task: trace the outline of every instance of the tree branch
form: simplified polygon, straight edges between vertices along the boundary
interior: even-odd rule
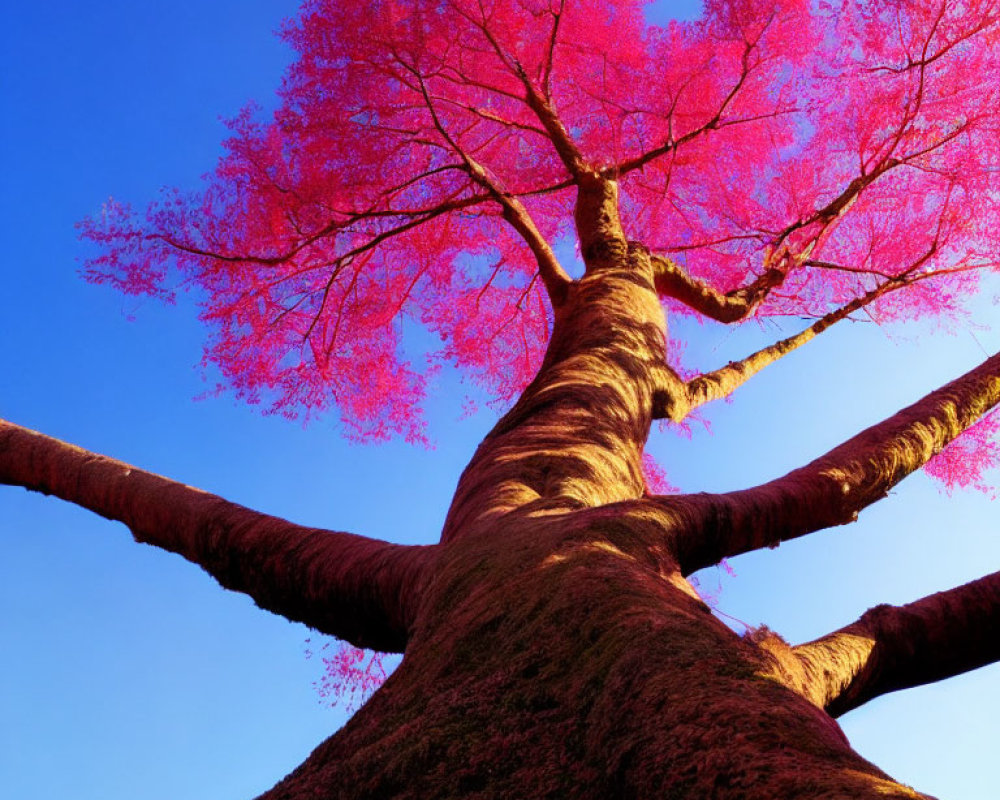
[[[573,178],[578,180],[583,175],[595,176],[572,137],[556,113],[550,98],[549,86],[551,79],[552,61],[558,36],[559,24],[564,4],[560,2],[560,11],[553,12],[554,22],[550,37],[548,54],[542,76],[543,90],[539,90],[515,55],[506,51],[491,30],[489,20],[480,6],[482,17],[478,18],[457,8],[458,13],[479,29],[502,63],[525,89],[525,96],[521,98],[535,113],[552,143],[559,157]]]
[[[675,140],[671,137],[661,145],[647,152],[620,163],[615,168],[615,174],[621,176],[636,169],[640,169],[647,164],[663,155],[677,150],[679,146],[705,133],[726,126],[722,119],[723,115],[744,86],[753,68],[749,59],[756,49],[764,32],[773,20],[773,15],[761,30],[756,39],[744,41],[744,47],[740,61],[740,73],[737,79],[710,119],[701,125]]]
[[[557,113],[550,91],[551,64],[558,35],[558,24],[563,5],[555,16],[550,42],[549,60],[542,74],[543,88],[539,89],[515,55],[506,52],[491,30],[485,13],[480,20],[458,11],[480,30],[504,65],[523,86],[525,93],[523,100],[540,121],[557,154],[570,176],[569,182],[578,186],[578,197],[574,214],[582,253],[588,269],[597,264],[613,263],[626,253],[627,245],[619,218],[617,181],[611,171],[597,169],[592,166]],[[520,231],[528,230],[523,220],[534,226],[523,207],[512,194],[503,191],[488,173],[464,154],[460,153],[469,165],[471,174],[483,185],[492,189],[504,208],[504,217]],[[539,258],[540,272],[555,306],[564,299],[570,280],[554,258]],[[459,146],[443,129],[427,97],[426,90],[422,88],[437,129],[455,150]],[[534,239],[522,232],[530,245]],[[421,88],[424,80],[417,75]]]
[[[221,498],[13,424],[0,419],[0,482],[55,496],[127,525],[135,539],[179,554],[207,570],[223,587],[248,594],[260,607],[362,647],[399,652],[405,647],[427,565],[434,557],[435,548],[395,545],[350,534],[307,528],[235,504]]]
[[[948,678],[1000,660],[1000,576],[997,572],[959,587],[932,595],[903,606],[881,605],[869,610],[856,622],[812,642],[792,648],[791,653],[798,662],[803,691],[811,700],[834,716],[839,716],[883,694]]]
[[[828,328],[885,295],[936,277],[983,268],[987,264],[968,264],[950,268],[921,271],[940,248],[940,224],[935,238],[927,250],[896,275],[875,272],[825,262],[805,261],[803,266],[881,276],[885,279],[874,288],[837,309],[821,317],[805,330],[762,349],[737,362],[732,362],[717,370],[695,377],[686,383],[680,382],[670,370],[663,372],[665,378],[654,399],[653,418],[667,418],[679,423],[693,410],[708,402],[727,397],[740,386],[763,369],[817,336]],[[771,270],[780,274],[773,280],[782,281],[785,271]],[[766,272],[753,283],[767,282]],[[767,286],[752,291],[768,293]]]
[[[272,266],[285,263],[313,244],[340,232],[350,232],[349,225],[364,221],[398,217],[403,220],[394,227],[381,231],[366,242],[337,257],[338,262],[372,249],[385,240],[408,231],[447,213],[468,208],[483,202],[488,198],[484,194],[456,199],[449,199],[423,209],[414,209],[395,211],[374,211],[351,214],[349,220],[333,220],[280,253],[270,256],[263,256],[248,254],[224,253],[190,245],[163,233],[148,234],[145,238],[160,241],[177,250],[191,255],[202,256],[225,262],[248,263]]]
[[[697,376],[679,387],[673,380],[666,386],[654,407],[654,418],[667,418],[679,423],[695,409],[709,402],[727,397],[760,371],[794,350],[810,341],[828,328],[887,293],[900,289],[909,283],[891,278],[872,290],[820,318],[807,328],[792,336],[778,341],[738,361],[732,362],[719,369]]]
[[[535,257],[543,284],[554,307],[560,306],[565,300],[571,280],[560,264],[548,242],[538,229],[523,203],[514,195],[503,188],[495,177],[489,173],[485,167],[472,157],[446,129],[435,109],[433,101],[426,87],[423,76],[417,70],[404,64],[414,75],[435,127],[451,149],[462,159],[471,178],[483,187],[501,206],[504,219],[518,232],[527,244]]]
[[[866,430],[811,463],[756,488],[721,494],[683,495],[651,498],[671,519],[671,527],[678,532],[674,545],[682,569],[686,575],[726,558],[792,539],[824,528],[854,521],[861,510],[886,496],[897,483],[926,462],[1000,400],[1000,354],[994,355],[976,368],[886,420]]]
[[[786,269],[767,266],[764,272],[747,285],[726,293],[721,293],[713,287],[691,276],[674,261],[662,255],[655,254],[650,256],[653,264],[656,290],[661,296],[675,299],[696,311],[719,322],[731,323],[746,319],[763,301],[772,289],[781,285],[786,275]]]
[[[526,103],[535,113],[548,135],[560,159],[572,177],[577,181],[595,180],[597,176],[557,113],[552,102],[535,87],[524,71],[520,69],[519,74],[526,91]]]

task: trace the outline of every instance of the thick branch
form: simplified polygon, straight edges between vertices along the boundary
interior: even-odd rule
[[[524,71],[518,65],[518,74],[525,88],[527,105],[533,110],[545,129],[557,153],[578,189],[574,215],[581,253],[588,272],[595,268],[617,265],[626,255],[628,246],[620,219],[618,182],[614,177],[606,172],[594,169],[584,155],[558,115],[551,97],[539,91]]]
[[[534,255],[539,268],[539,274],[554,307],[560,306],[565,300],[571,279],[562,267],[548,242],[538,229],[526,208],[518,198],[502,189],[489,179],[487,184],[503,208],[503,218],[522,236]],[[479,171],[486,175],[480,166]],[[479,166],[473,162],[474,167]]]
[[[523,69],[517,64],[517,72],[525,88],[527,105],[533,110],[545,129],[560,159],[578,188],[574,214],[581,252],[588,271],[596,267],[618,264],[626,254],[628,247],[620,219],[618,185],[613,177],[592,167],[561,120],[550,96],[539,91]]]
[[[654,418],[668,418],[678,423],[695,409],[706,403],[727,397],[760,371],[794,350],[810,341],[837,322],[843,320],[883,295],[907,285],[905,282],[892,279],[817,320],[812,325],[797,334],[778,341],[738,361],[732,362],[719,369],[697,376],[681,386],[674,381],[664,386],[663,394],[654,408]]]
[[[932,243],[923,254],[895,276],[824,262],[806,261],[804,265],[818,268],[842,270],[864,274],[879,274],[886,279],[874,288],[837,309],[823,316],[802,332],[777,342],[739,361],[693,379],[679,389],[676,380],[666,380],[658,393],[654,414],[654,418],[667,418],[679,422],[694,409],[708,402],[727,397],[740,386],[764,368],[812,339],[833,325],[885,295],[936,277],[978,269],[980,265],[967,265],[921,272],[925,265],[939,250],[940,226]]]
[[[885,496],[893,486],[924,463],[1000,401],[1000,354],[996,354],[976,368],[886,420],[866,430],[811,463],[773,481],[751,489],[721,494],[685,495],[653,499],[664,512],[677,517],[675,529],[681,531],[675,543],[679,563],[686,574],[718,562],[723,558],[766,547],[825,528],[854,521],[861,510]]]
[[[1000,571],[959,587],[933,595],[900,607],[882,605],[869,610],[856,622],[815,641],[792,648],[792,653],[798,660],[805,682],[804,687],[811,700],[834,716],[839,716],[883,694],[948,678],[1000,660]]]
[[[413,72],[418,82],[420,91],[436,128],[448,145],[462,160],[471,178],[483,187],[502,206],[504,219],[519,233],[531,250],[536,259],[543,284],[554,307],[560,306],[565,300],[571,279],[562,267],[548,242],[538,229],[523,203],[514,195],[506,190],[488,170],[470,155],[446,129],[435,109],[433,101],[427,89],[422,75],[414,69],[406,67]]]
[[[505,50],[490,28],[489,20],[485,14],[480,19],[456,9],[463,16],[480,30],[500,60],[521,83],[525,91],[524,101],[535,113],[545,130],[559,157],[573,178],[578,180],[584,174],[594,175],[577,145],[555,111],[549,90],[555,45],[558,37],[559,24],[564,4],[560,3],[559,12],[553,12],[554,22],[550,38],[548,55],[543,76],[543,90],[539,90],[515,55]]]
[[[661,296],[675,299],[703,315],[724,323],[736,322],[747,318],[760,304],[772,289],[782,284],[786,273],[782,269],[768,268],[750,284],[724,294],[709,285],[691,276],[673,261],[661,255],[653,255],[652,260],[655,272],[655,287]]]
[[[556,112],[552,102],[539,91],[522,70],[520,76],[526,91],[526,103],[535,113],[548,135],[561,161],[575,180],[593,180],[596,175]]]
[[[426,568],[433,556],[434,548],[394,545],[346,533],[307,528],[239,506],[221,498],[10,423],[0,419],[0,482],[52,495],[128,525],[136,540],[174,552],[203,567],[226,588],[249,594],[259,606],[360,646],[386,651],[401,651],[405,647]]]
[[[769,254],[765,259],[763,273],[746,286],[724,294],[687,274],[678,264],[663,256],[654,257],[657,290],[662,296],[674,298],[700,313],[724,323],[735,322],[747,318],[775,287],[780,286],[792,267],[807,266],[844,269],[826,262],[810,258],[836,225],[850,210],[864,191],[886,173],[900,166],[911,162],[920,155],[941,146],[955,136],[953,132],[930,147],[898,159],[886,156],[872,169],[855,178],[834,198],[808,216],[789,225],[771,240]],[[905,274],[910,274],[938,251],[941,217],[932,247],[929,252],[908,269]],[[796,244],[793,252],[789,248],[789,239],[794,233],[814,225],[818,226],[806,239]]]

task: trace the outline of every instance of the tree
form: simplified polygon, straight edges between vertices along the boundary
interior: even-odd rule
[[[847,774],[823,774],[827,788],[845,780],[853,797],[873,768],[851,755],[796,674],[816,648],[788,652],[773,636],[741,641],[712,621],[674,572],[846,520],[923,462],[996,400],[994,360],[940,394],[819,464],[749,493],[661,498],[645,494],[639,465],[650,416],[683,417],[689,406],[727,394],[777,352],[774,347],[703,377],[685,380],[665,363],[662,313],[635,276],[644,273],[683,310],[733,321],[751,314],[817,315],[811,333],[862,308],[887,319],[912,313],[954,314],[954,301],[994,259],[984,229],[992,209],[991,86],[953,91],[974,66],[990,75],[991,11],[905,10],[865,20],[846,8],[808,24],[837,26],[837,36],[821,36],[788,7],[773,17],[712,8],[701,29],[676,27],[648,44],[672,53],[711,40],[711,69],[695,59],[670,82],[706,107],[680,105],[657,118],[636,99],[608,93],[652,88],[623,78],[636,65],[607,59],[614,82],[586,67],[613,42],[576,49],[598,12],[541,13],[532,21],[547,33],[519,49],[497,37],[518,27],[508,20],[464,30],[445,6],[420,19],[405,15],[381,31],[359,31],[358,46],[378,45],[403,71],[391,77],[413,108],[355,68],[366,100],[391,102],[391,108],[353,107],[332,141],[342,147],[351,130],[366,144],[386,127],[407,139],[407,148],[350,149],[350,159],[337,166],[324,109],[314,70],[340,68],[342,54],[308,50],[356,43],[322,28],[337,23],[335,9],[324,9],[295,32],[304,57],[286,88],[287,118],[257,128],[246,115],[215,183],[194,203],[169,199],[138,227],[113,208],[89,232],[110,246],[96,274],[128,289],[159,291],[161,259],[173,257],[205,286],[220,333],[209,356],[251,400],[268,388],[276,409],[323,404],[329,381],[357,436],[422,435],[413,407],[423,384],[415,370],[397,362],[392,322],[379,314],[414,301],[428,324],[446,335],[449,356],[502,394],[530,376],[526,363],[553,325],[547,361],[470,465],[446,526],[447,548],[403,551],[356,539],[307,533],[306,547],[344,547],[353,554],[316,580],[354,615],[331,615],[291,590],[242,584],[256,598],[358,643],[400,648],[408,624],[403,592],[429,552],[441,553],[455,573],[436,572],[432,587],[455,581],[443,611],[462,610],[440,641],[421,622],[401,671],[329,749],[418,711],[405,683],[440,673],[438,701],[463,701],[477,734],[497,732],[486,761],[455,754],[462,767],[438,777],[464,793],[513,778],[486,773],[559,747],[570,762],[557,769],[541,760],[542,779],[639,790],[683,742],[663,743],[628,703],[678,698],[656,720],[670,734],[664,715],[690,713],[709,742],[713,725],[753,732],[754,697],[780,707],[789,740],[768,744],[798,751],[797,781],[806,761],[850,764]],[[5,425],[4,481],[52,492],[129,522],[138,535],[209,564],[223,581],[247,581],[283,552],[272,530],[257,562],[214,545],[161,539],[159,514],[198,507],[185,488],[155,489],[141,502],[112,490],[118,466],[88,458],[79,481],[68,448]],[[353,191],[343,218],[316,227],[317,190],[365,189],[358,176],[377,174],[366,154],[395,177],[398,159],[427,173],[418,193],[407,177],[391,200],[432,199],[420,214]],[[433,60],[445,44],[449,59],[468,47],[487,48],[465,63],[503,76],[495,104],[440,89],[454,82]],[[546,243],[567,232],[558,222],[574,212],[589,274],[571,283]],[[393,781],[393,758],[445,763],[430,734],[380,760],[378,772],[350,782],[364,796],[366,781]],[[918,658],[924,681],[992,659],[995,654],[963,651],[961,625],[948,628],[955,659],[934,672],[928,657]],[[705,709],[681,708],[700,699],[690,684],[678,691],[685,659],[711,674]],[[503,506],[502,538],[470,536],[461,517],[487,516]],[[362,374],[337,367],[339,333],[349,319]],[[598,107],[609,120],[614,171],[594,162],[605,131],[588,129]],[[441,708],[442,747],[461,746],[464,721]],[[614,41],[642,41],[636,11],[615,17]],[[695,797],[732,767],[712,764],[689,776]],[[894,22],[901,54],[866,51],[862,64],[850,63],[862,47],[894,47],[878,26]],[[815,82],[847,105],[796,105]],[[826,485],[823,474],[860,454],[867,468]],[[846,61],[800,45],[808,31],[816,42],[843,44]],[[994,604],[954,617],[988,626]],[[623,196],[625,239],[611,197],[617,183]],[[638,625],[649,645],[637,654],[627,647]],[[886,117],[851,112],[876,98]],[[390,38],[426,36],[410,53]],[[487,346],[514,331],[522,348]],[[365,52],[363,62],[382,80],[385,66]],[[132,471],[122,485],[160,486]],[[884,609],[864,619],[869,628],[894,616]],[[359,576],[365,558],[379,562],[378,573]],[[828,697],[834,712],[858,700]],[[412,724],[436,726],[423,707]],[[524,577],[525,558],[546,566]],[[471,287],[462,277],[479,272],[485,284]],[[556,312],[548,322],[540,283]],[[855,691],[885,691],[856,678]],[[547,163],[536,145],[555,142]],[[599,723],[582,730],[587,706]],[[527,581],[518,608],[513,582]],[[379,404],[364,378],[386,392]],[[671,643],[685,641],[680,665]],[[741,757],[731,745],[719,758]],[[427,774],[409,763],[405,775]]]

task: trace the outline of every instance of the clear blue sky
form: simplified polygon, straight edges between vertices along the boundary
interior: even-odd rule
[[[434,451],[395,445],[364,449],[345,445],[331,420],[303,427],[259,414],[226,398],[192,402],[205,388],[197,370],[202,332],[189,306],[170,309],[126,299],[77,279],[74,223],[111,195],[140,203],[164,184],[191,184],[214,163],[224,131],[218,120],[254,97],[266,103],[288,55],[270,33],[295,7],[291,0],[149,3],[58,0],[44,4],[8,3],[3,18],[0,214],[4,226],[0,323],[0,416],[293,520],[400,541],[434,541],[458,473],[492,420],[484,414],[459,422],[459,395],[448,391],[431,409]],[[343,713],[321,707],[311,686],[318,670],[302,656],[306,630],[258,610],[179,558],[134,543],[124,528],[52,499],[6,488],[0,501],[0,798],[89,800],[245,800],[268,788],[344,721]],[[674,482],[686,490],[720,490],[753,485],[798,465],[968,368],[1000,345],[996,333],[918,339],[914,328],[892,341],[871,326],[847,324],[793,355],[708,413],[714,434],[695,429],[692,439],[662,436],[653,443]],[[764,622],[795,642],[846,624],[876,602],[905,602],[1000,568],[1000,532],[988,500],[976,494],[947,498],[917,475],[853,525],[734,561],[737,579],[726,579],[721,609],[750,623]],[[1000,780],[989,766],[1000,738],[1000,669],[995,665],[960,679],[883,698],[841,720],[857,749],[896,777],[943,798],[996,800]],[[710,368],[777,336],[774,330],[687,327],[695,362]],[[984,300],[976,310],[985,324],[995,309]]]

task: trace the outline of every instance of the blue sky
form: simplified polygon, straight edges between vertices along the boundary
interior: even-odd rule
[[[206,388],[197,369],[202,332],[189,304],[171,309],[123,298],[77,278],[74,224],[110,195],[140,203],[164,184],[190,185],[214,163],[224,130],[219,121],[252,97],[267,102],[288,55],[270,33],[296,5],[288,0],[149,3],[55,1],[43,5],[7,3],[0,35],[3,46],[0,211],[4,226],[3,289],[0,293],[0,416],[293,520],[398,541],[434,541],[459,472],[492,419],[486,413],[462,420],[456,382],[447,376],[429,413],[437,447],[431,451],[398,444],[362,449],[342,442],[331,419],[306,427],[261,415],[225,397],[192,402]],[[268,788],[345,720],[342,712],[321,707],[311,686],[318,669],[302,656],[307,630],[260,611],[177,557],[134,544],[125,529],[55,500],[8,488],[0,492],[0,716],[0,796],[31,800],[68,796],[83,800],[244,800]],[[712,435],[696,427],[690,439],[661,436],[652,444],[674,482],[686,490],[725,490],[759,483],[793,468],[971,367],[1000,345],[1000,337],[988,331],[926,338],[917,328],[897,331],[894,339],[866,324],[845,324],[793,355],[708,412]],[[851,526],[734,560],[737,578],[725,580],[721,609],[752,624],[766,623],[793,642],[809,639],[846,623],[877,602],[907,602],[998,569],[1000,533],[988,500],[977,494],[946,497],[917,475]],[[987,768],[1000,736],[1000,670],[994,666],[953,681],[885,697],[841,721],[859,751],[903,781],[942,797],[983,800],[1000,795],[1000,780]],[[708,368],[777,337],[774,329],[674,326],[691,339],[690,354]],[[982,324],[996,314],[987,297],[975,309]]]

